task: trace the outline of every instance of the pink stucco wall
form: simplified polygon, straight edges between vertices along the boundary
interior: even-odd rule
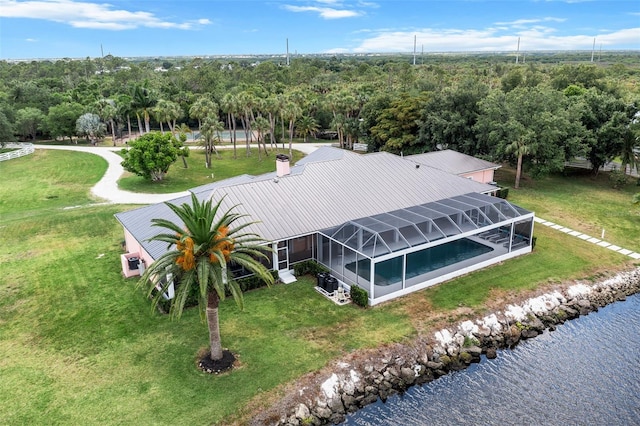
[[[124,232],[126,248],[126,253],[121,256],[122,272],[126,278],[140,275],[141,270],[129,270],[128,265],[128,258],[135,256],[143,260],[146,267],[150,266],[153,261],[151,257],[142,247],[125,228]]]
[[[494,181],[494,169],[486,169],[488,170],[483,170],[464,174],[460,175],[463,177],[470,178],[475,181],[483,183],[490,183]]]

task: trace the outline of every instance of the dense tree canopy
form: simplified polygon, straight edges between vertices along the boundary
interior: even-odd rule
[[[45,120],[45,116],[39,108],[30,107],[26,107],[16,112],[16,118],[15,127],[19,135],[25,138],[30,138],[35,141],[36,137],[36,134]]]
[[[83,112],[84,108],[80,103],[66,102],[50,107],[48,113],[45,123],[45,125],[50,135],[55,138],[60,137],[68,137],[71,141],[76,132],[76,123],[78,119]]]
[[[516,64],[506,55],[429,55],[414,66],[407,56],[353,57],[294,57],[289,65],[276,58],[254,60],[244,59],[165,58],[156,60],[126,60],[109,55],[99,59],[44,61],[11,64],[0,60],[0,119],[2,139],[45,137],[73,137],[77,119],[85,112],[97,113],[115,142],[119,136],[135,136],[168,127],[173,132],[182,124],[199,130],[205,119],[217,129],[220,123],[230,132],[235,154],[238,137],[250,156],[250,144],[319,137],[335,140],[348,150],[357,141],[367,142],[370,151],[385,150],[396,153],[422,152],[447,147],[495,161],[510,160],[516,163],[520,152],[524,170],[535,175],[559,168],[563,158],[578,153],[588,157],[595,168],[617,156],[631,162],[638,141],[630,122],[640,104],[640,68],[637,53],[603,53],[601,63],[588,63],[579,53],[527,54],[527,64]],[[502,121],[505,115],[525,114],[526,118]],[[210,146],[220,130],[208,131]],[[571,124],[563,130],[556,130],[562,122]],[[39,120],[35,109],[47,116]]]
[[[517,164],[515,187],[518,188],[523,165],[526,164],[535,176],[564,169],[564,162],[586,151],[584,140],[585,130],[579,121],[578,111],[573,109],[562,93],[548,88],[539,88],[519,87],[507,93],[493,92],[480,103],[480,114],[475,128],[480,140],[493,148],[494,158],[513,161]]]

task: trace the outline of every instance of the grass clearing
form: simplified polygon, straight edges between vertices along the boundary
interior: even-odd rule
[[[275,171],[275,155],[282,152],[288,155],[288,149],[280,149],[271,151],[268,156],[263,155],[259,160],[257,149],[253,147],[251,157],[246,157],[246,148],[238,146],[237,158],[233,160],[233,149],[219,149],[220,157],[212,156],[212,166],[209,170],[205,166],[205,152],[201,149],[191,149],[187,159],[188,168],[184,168],[181,157],[176,161],[170,168],[164,180],[160,182],[154,182],[127,172],[118,182],[120,188],[129,191],[151,193],[169,193],[183,191],[187,189],[244,174],[257,175]],[[305,156],[302,152],[293,150],[292,164]]]
[[[70,151],[36,150],[33,154],[0,163],[0,168],[2,172],[2,185],[0,185],[0,217],[3,222],[21,218],[32,215],[40,215],[65,207],[89,204],[93,201],[88,190],[93,184],[97,183],[104,174],[107,168],[107,162],[99,156]]]
[[[613,269],[625,263],[625,257],[540,226],[536,227],[537,245],[536,252],[365,311],[352,305],[338,308],[313,290],[313,278],[304,278],[291,285],[279,285],[246,293],[246,309],[240,312],[229,298],[220,304],[222,343],[238,354],[241,368],[218,376],[201,373],[196,368],[197,352],[208,344],[207,328],[196,309],[187,310],[178,322],[152,311],[135,279],[124,280],[120,272],[122,230],[112,215],[128,206],[90,206],[89,189],[106,166],[99,157],[90,154],[39,150],[33,155],[3,163],[0,247],[0,416],[3,424],[219,424],[243,417],[247,408],[276,394],[278,387],[350,351],[410,339],[420,332],[431,332],[434,315],[454,318],[464,312],[479,312],[500,292],[516,293],[541,285],[572,278],[587,278],[604,269]],[[58,198],[48,199],[40,191],[45,182],[57,190]],[[52,173],[64,179],[64,191],[48,181]],[[83,208],[64,210],[60,207],[82,204]],[[20,188],[21,198],[7,188]]]
[[[613,189],[609,181],[608,173],[601,172],[596,178],[586,170],[575,169],[567,171],[566,175],[556,174],[537,180],[526,179],[518,190],[510,189],[509,200],[525,208],[535,211],[537,216],[590,235],[600,239],[603,227],[605,231],[605,240],[622,247],[635,251],[640,251],[640,206],[632,203],[633,194],[640,191],[635,179],[630,179],[630,183],[620,190]],[[514,170],[502,168],[497,171],[496,178],[504,187],[512,185],[514,178]]]

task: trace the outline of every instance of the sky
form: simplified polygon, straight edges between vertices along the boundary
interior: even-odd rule
[[[59,58],[93,58],[109,54],[120,57],[194,56],[260,54],[285,54],[288,45],[290,54],[349,53],[411,53],[416,45],[416,52],[514,52],[520,39],[520,51],[571,50],[590,50],[594,47],[599,50],[640,50],[640,0],[514,0],[493,1],[475,0],[352,1],[332,0],[241,0],[231,1],[209,0],[0,0],[0,59]]]

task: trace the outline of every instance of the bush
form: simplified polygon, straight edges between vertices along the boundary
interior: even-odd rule
[[[255,275],[252,275],[247,277],[238,279],[236,280],[240,288],[243,293],[252,290],[264,287],[266,286],[265,282]],[[274,279],[274,282],[278,280],[278,271],[270,271],[270,272]]]
[[[368,307],[368,292],[361,288],[356,285],[352,285],[350,290],[351,300],[356,304],[362,307]]]
[[[293,265],[294,273],[295,276],[301,276],[309,274],[315,276],[321,272],[329,272],[328,268],[312,259],[297,263]]]
[[[501,188],[497,191],[496,196],[498,197],[506,200],[508,197],[509,192],[509,188],[504,187],[502,188]]]
[[[621,188],[628,183],[627,176],[625,173],[619,170],[612,170],[609,174],[609,179],[614,189],[619,189]]]

